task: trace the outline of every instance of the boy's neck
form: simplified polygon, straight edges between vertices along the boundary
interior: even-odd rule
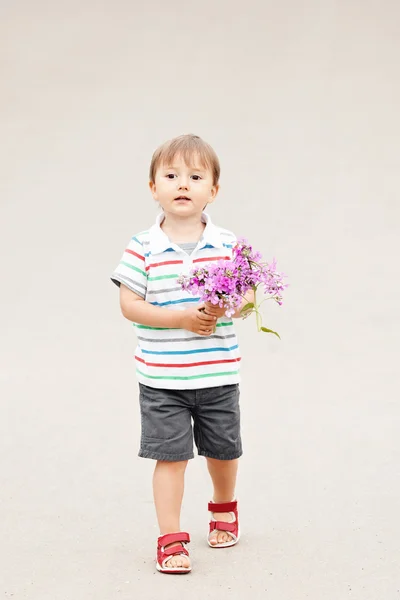
[[[171,241],[176,243],[183,242],[197,242],[201,237],[206,225],[201,219],[201,215],[185,218],[178,219],[173,215],[168,215],[166,214],[164,219],[161,224],[161,228]]]

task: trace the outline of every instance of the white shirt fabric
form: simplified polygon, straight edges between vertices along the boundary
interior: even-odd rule
[[[241,358],[237,339],[232,319],[224,317],[218,319],[215,334],[205,337],[183,329],[157,328],[135,324],[138,342],[135,354],[136,370],[138,381],[150,387],[173,389],[194,389],[240,383],[239,365]],[[123,284],[150,303],[171,310],[183,310],[190,305],[200,303],[200,299],[183,290],[177,280],[181,274],[188,274],[194,266],[205,266],[208,262],[232,258],[232,248],[236,241],[235,234],[213,224],[209,215],[203,212],[202,221],[207,224],[201,237],[190,256],[177,244],[171,242],[160,226],[164,218],[163,213],[158,216],[155,224],[147,231],[142,231],[131,238],[117,267],[111,277],[112,281],[117,285]]]

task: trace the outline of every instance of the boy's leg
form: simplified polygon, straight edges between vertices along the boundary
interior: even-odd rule
[[[235,490],[239,459],[227,460],[219,460],[206,457],[208,469],[213,483],[214,490],[213,501],[217,503],[231,502],[235,497]],[[210,538],[210,543],[214,545],[231,541],[233,539],[228,532],[220,531],[216,531]],[[214,519],[225,522],[231,522],[231,517],[230,513],[213,513]]]
[[[153,487],[154,499],[159,527],[161,535],[180,531],[180,517],[182,501],[184,489],[184,475],[188,461],[168,462],[159,460],[156,464],[153,477]],[[188,557],[180,556],[174,556],[165,564],[169,567],[190,567],[190,561]]]
[[[184,475],[188,460],[193,457],[193,438],[190,407],[194,396],[192,390],[178,390],[155,388],[139,384],[140,393],[139,397],[141,413],[141,440],[139,456],[157,461],[154,472],[153,481],[153,489],[155,506],[161,535],[180,531],[180,516],[184,485]],[[188,557],[172,556],[166,564],[170,567],[189,567],[190,563]]]
[[[213,501],[221,503],[230,502],[235,498],[235,489],[239,458],[242,454],[242,447],[240,429],[240,409],[239,405],[240,391],[238,383],[211,388],[207,388],[198,391],[198,401],[194,415],[194,433],[199,455],[205,456],[214,487]],[[233,540],[232,536],[226,532],[214,531],[210,538],[210,543],[215,544],[228,542]],[[214,519],[225,522],[232,522],[232,517],[230,513],[214,513]]]

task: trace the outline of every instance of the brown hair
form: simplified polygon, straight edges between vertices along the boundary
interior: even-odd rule
[[[181,155],[186,164],[190,165],[194,155],[198,157],[202,166],[208,168],[212,171],[213,179],[213,185],[217,185],[220,177],[220,166],[218,157],[212,147],[198,136],[191,134],[186,134],[175,138],[166,142],[158,148],[157,148],[152,157],[149,174],[150,179],[154,184],[156,171],[160,165],[165,163],[170,164],[177,155]]]

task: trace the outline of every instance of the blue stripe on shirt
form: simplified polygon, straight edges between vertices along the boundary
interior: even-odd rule
[[[199,248],[202,249],[210,249],[214,248],[214,246],[209,244],[205,245],[206,246]],[[232,244],[226,244],[224,243],[223,245],[224,247],[229,249],[233,247]],[[169,248],[164,251],[166,252],[174,252],[175,250],[173,248]],[[145,257],[147,257],[151,255],[151,252],[149,251],[144,254]],[[131,239],[135,239],[137,238],[133,238]]]
[[[161,302],[162,303],[155,302],[151,302],[149,303],[155,306],[164,306],[177,304],[181,303],[192,302],[199,302],[201,298],[193,298],[189,297],[191,298],[180,299],[171,301]]]
[[[169,248],[163,251],[164,252],[174,252],[176,251],[172,248]],[[147,257],[149,256],[153,253],[150,252],[148,252],[144,254],[146,258]]]

